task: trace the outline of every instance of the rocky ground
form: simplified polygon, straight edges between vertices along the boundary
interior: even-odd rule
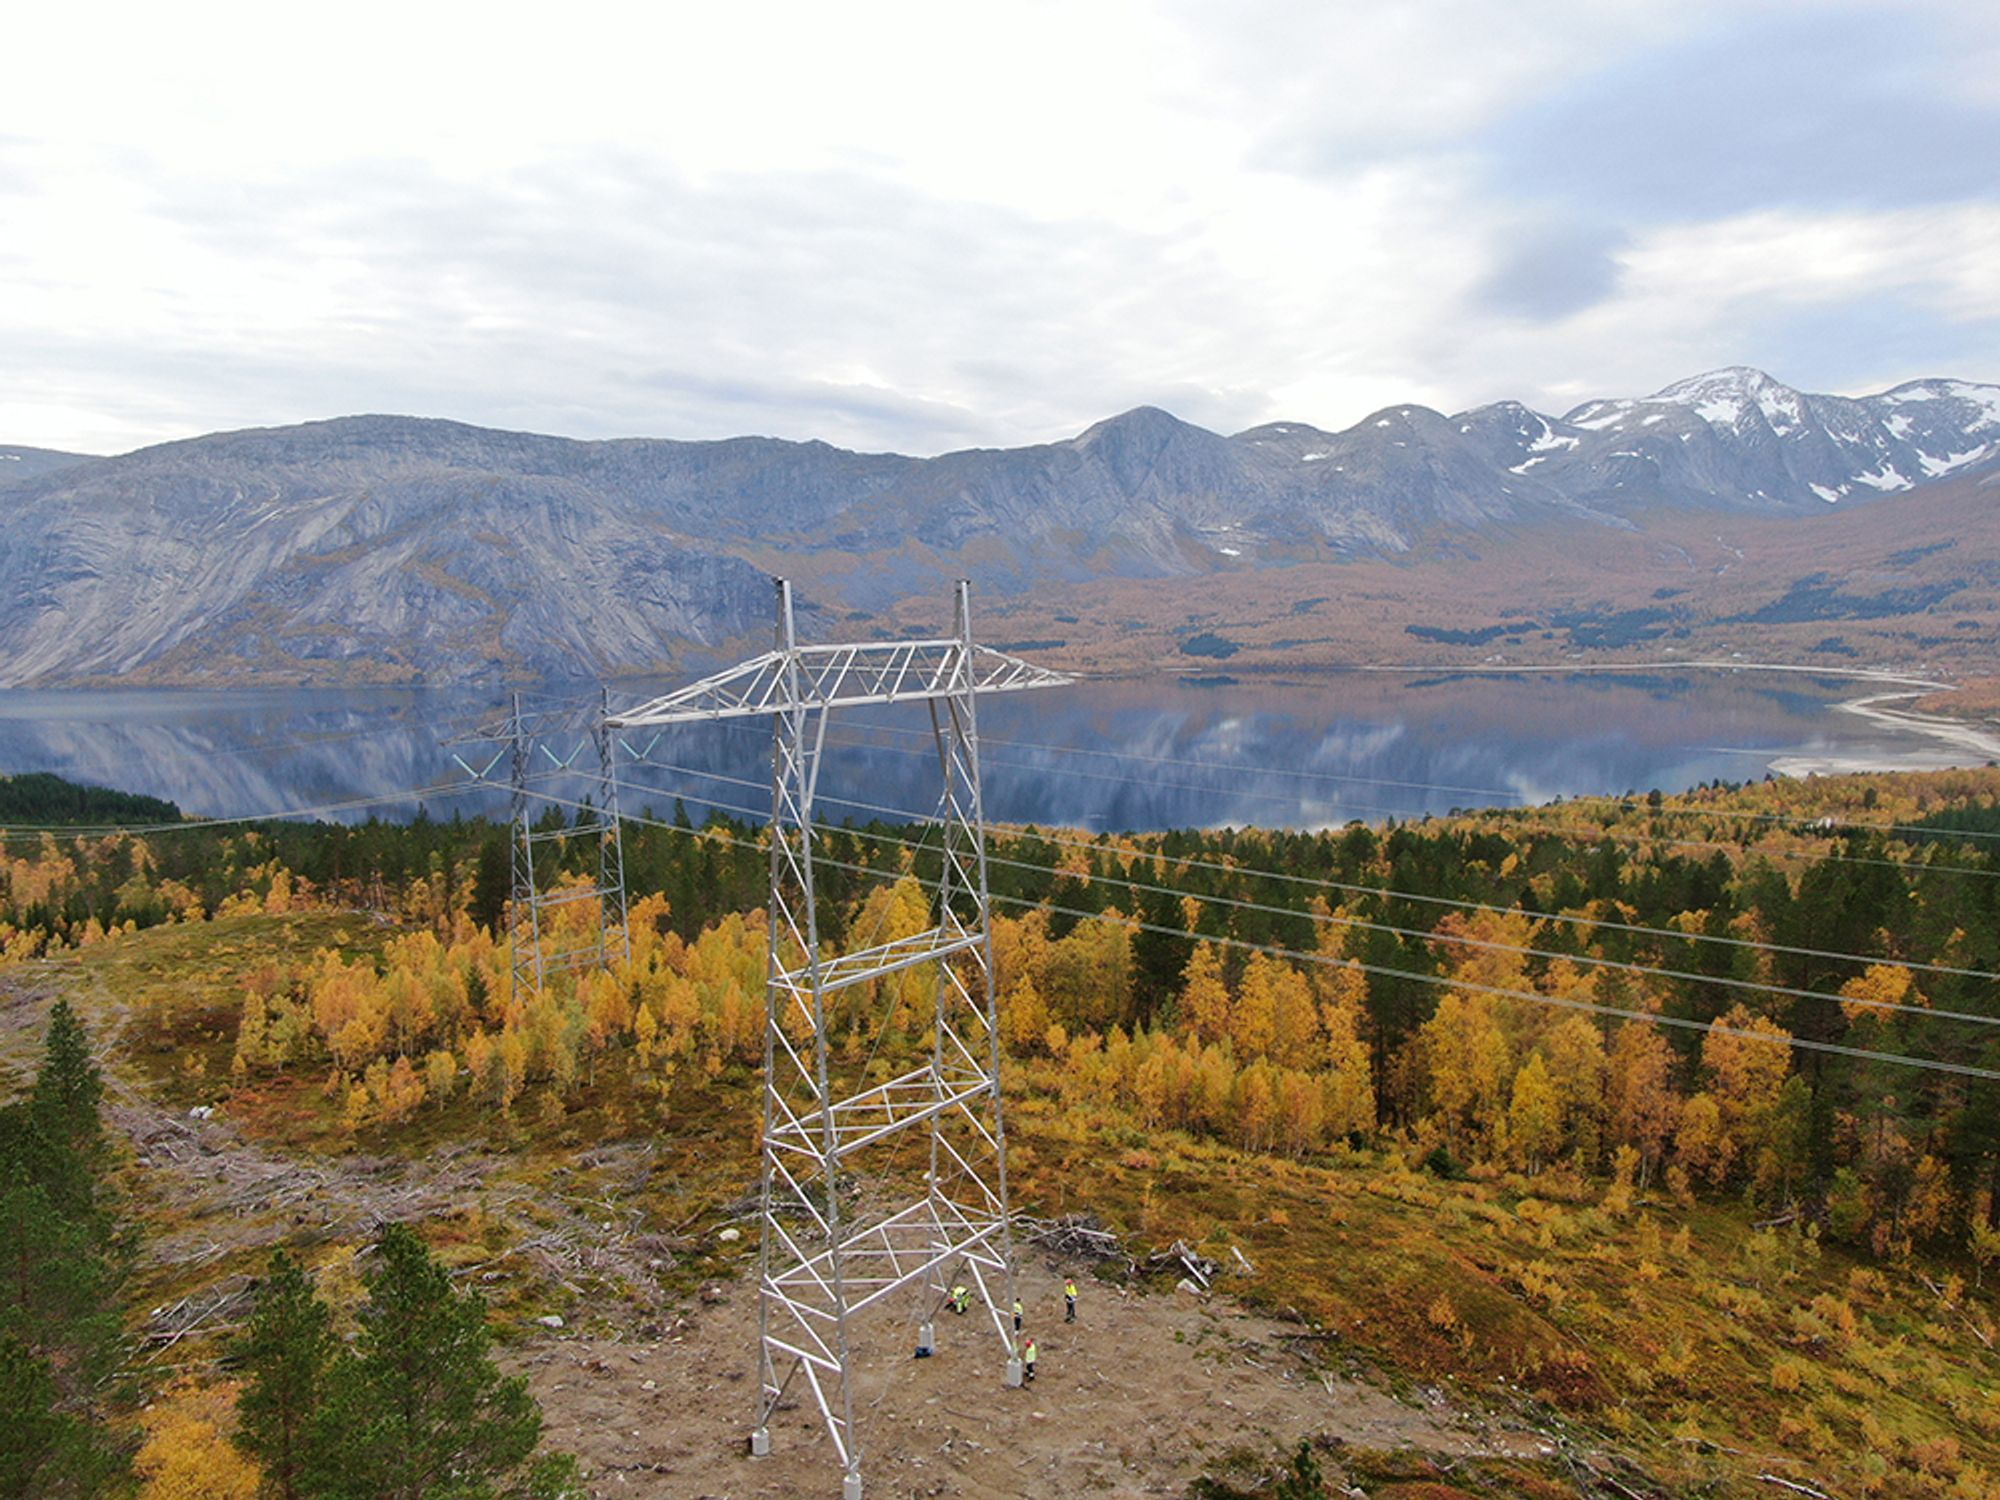
[[[1446,1464],[1473,1457],[1542,1458],[1555,1452],[1547,1438],[1470,1414],[1435,1391],[1412,1404],[1367,1384],[1323,1374],[1305,1330],[1252,1314],[1224,1295],[1119,1288],[1084,1278],[1078,1323],[1061,1321],[1062,1264],[1035,1254],[1023,1266],[1022,1293],[1041,1352],[1039,1378],[1019,1391],[1003,1387],[1001,1351],[988,1320],[941,1316],[936,1357],[917,1361],[910,1310],[884,1309],[862,1328],[855,1405],[870,1497],[1177,1496],[1219,1458],[1246,1449],[1263,1459],[1314,1435],[1373,1450],[1414,1449]],[[553,1442],[580,1454],[597,1495],[708,1497],[718,1500],[839,1494],[839,1471],[818,1412],[799,1387],[773,1427],[771,1456],[753,1461],[745,1449],[756,1393],[754,1295],[739,1281],[676,1323],[664,1339],[640,1342],[554,1335],[517,1355],[545,1409]]]

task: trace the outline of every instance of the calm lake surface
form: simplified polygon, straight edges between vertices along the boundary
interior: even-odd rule
[[[1108,681],[981,700],[989,818],[1113,830],[1256,824],[1306,827],[1657,787],[1670,792],[1712,779],[1755,780],[1771,769],[1916,767],[1977,762],[1978,756],[1838,706],[1886,687],[1806,674],[1696,671],[1448,677],[1350,671],[1299,682]],[[500,747],[452,739],[505,712],[501,690],[364,690],[0,692],[0,771],[40,771],[171,799],[190,813],[224,817],[382,799],[328,815],[355,818],[505,811],[505,789],[449,790],[467,777],[453,755],[482,770]],[[650,763],[622,768],[625,810],[668,811],[679,794],[697,822],[712,803],[764,814],[769,728],[743,721],[626,738]],[[927,813],[936,795],[927,714],[920,706],[837,719],[820,789],[824,817],[867,819],[871,807]],[[537,789],[568,797],[580,790],[555,767],[585,744],[592,694],[550,689],[526,697],[528,712],[553,714],[536,757]],[[640,699],[644,692],[613,692],[614,708]]]

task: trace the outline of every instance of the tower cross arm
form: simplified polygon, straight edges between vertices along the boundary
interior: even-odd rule
[[[1001,651],[955,639],[800,646],[769,652],[681,689],[610,716],[613,728],[640,728],[821,709],[910,702],[1066,685],[1074,679]]]

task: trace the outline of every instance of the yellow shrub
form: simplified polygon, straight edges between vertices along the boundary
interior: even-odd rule
[[[1821,1294],[1813,1299],[1811,1306],[1812,1313],[1823,1322],[1838,1341],[1844,1343],[1852,1341],[1859,1331],[1859,1321],[1851,1305],[1843,1299],[1827,1294]]]
[[[233,1385],[205,1388],[178,1382],[145,1411],[142,1421],[147,1436],[133,1462],[141,1483],[140,1500],[255,1500],[261,1479],[259,1467],[236,1448],[224,1430],[233,1423],[235,1389]]]
[[[1545,1261],[1536,1260],[1520,1268],[1515,1275],[1522,1290],[1529,1300],[1552,1311],[1559,1309],[1568,1294],[1555,1267]]]
[[[1683,1384],[1695,1368],[1697,1361],[1695,1351],[1677,1342],[1674,1347],[1661,1353],[1654,1362],[1654,1369],[1660,1377],[1676,1385]]]
[[[1812,1454],[1832,1456],[1841,1452],[1840,1444],[1826,1424],[1809,1415],[1797,1416],[1786,1415],[1780,1418],[1776,1430],[1777,1441],[1786,1446]]]
[[[1909,1455],[1911,1463],[1921,1472],[1940,1478],[1950,1478],[1958,1472],[1962,1462],[1960,1446],[1955,1438],[1943,1436],[1910,1443]]]

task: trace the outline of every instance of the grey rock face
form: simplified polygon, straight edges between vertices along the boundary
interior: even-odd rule
[[[1644,399],[1589,402],[1558,418],[1506,401],[1449,417],[1417,405],[1387,407],[1341,433],[1277,422],[1224,438],[1149,407],[1107,419],[1067,442],[920,459],[769,439],[584,442],[403,417],[369,416],[190,439],[107,460],[0,447],[0,686],[133,678],[158,681],[440,681],[677,670],[766,639],[770,570],[798,572],[811,606],[869,612],[964,573],[995,593],[1093,577],[1164,578],[1295,561],[1473,548],[1494,531],[1554,522],[1631,526],[1631,514],[1670,505],[1812,515],[2000,463],[2000,387],[1928,379],[1860,400],[1803,394],[1740,367],[1682,381]]]
[[[0,491],[57,471],[93,461],[89,456],[30,447],[0,445]]]

